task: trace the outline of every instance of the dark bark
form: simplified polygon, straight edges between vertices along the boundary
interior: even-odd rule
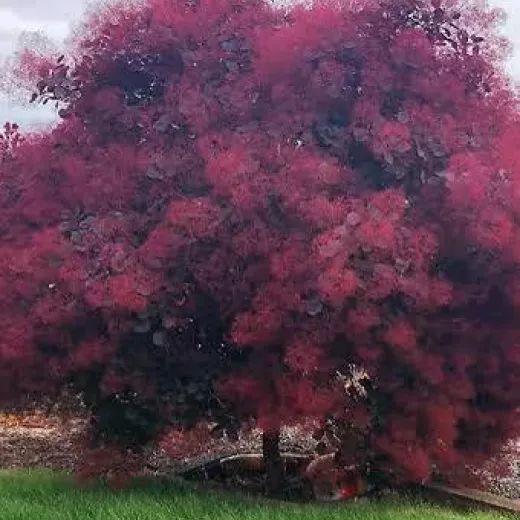
[[[286,487],[286,480],[285,467],[280,450],[280,429],[264,431],[262,438],[263,446],[263,455],[266,471],[266,489],[268,496],[275,497],[279,497],[283,495]]]

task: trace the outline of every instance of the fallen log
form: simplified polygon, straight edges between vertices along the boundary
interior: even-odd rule
[[[491,510],[516,515],[520,514],[520,500],[513,500],[486,492],[482,491],[465,488],[453,488],[445,486],[432,484],[422,486],[422,493],[425,498],[437,502],[447,503],[467,509],[482,509]]]
[[[198,462],[185,468],[178,473],[177,475],[190,480],[195,479],[200,479],[204,480],[214,478],[223,474],[240,473],[246,473],[250,474],[262,473],[266,470],[262,453],[245,453],[219,457],[202,462]],[[300,473],[316,457],[312,455],[292,453],[287,453],[282,455],[286,470],[291,474]]]

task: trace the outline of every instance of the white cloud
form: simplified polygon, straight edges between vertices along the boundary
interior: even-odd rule
[[[12,10],[4,8],[0,8],[0,32],[4,45],[0,50],[1,54],[10,53],[13,49],[13,45],[22,31],[33,31],[37,32],[42,31],[46,33],[51,39],[61,40],[65,38],[69,31],[69,23],[65,20],[56,19],[52,20],[45,20],[38,18],[25,18]]]
[[[18,17],[24,20],[34,20],[45,23],[51,21],[67,21],[76,18],[82,14],[87,6],[93,1],[91,0],[46,0],[45,2],[32,0],[0,0],[0,9],[9,10]]]

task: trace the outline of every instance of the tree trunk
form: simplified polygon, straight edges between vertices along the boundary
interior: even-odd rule
[[[286,484],[285,466],[280,451],[280,430],[276,429],[263,432],[262,438],[263,448],[263,455],[266,471],[266,485],[268,497],[280,497],[284,492]]]

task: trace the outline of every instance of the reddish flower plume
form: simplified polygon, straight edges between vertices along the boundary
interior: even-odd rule
[[[472,461],[492,458],[508,440],[520,434],[520,279],[520,156],[517,99],[502,72],[503,44],[496,30],[498,14],[477,1],[391,0],[317,2],[280,9],[263,0],[146,0],[136,5],[123,2],[99,7],[76,34],[69,55],[52,61],[23,52],[17,70],[19,84],[34,83],[32,102],[55,104],[61,119],[54,129],[25,136],[15,124],[5,125],[0,146],[0,404],[10,406],[30,394],[35,400],[72,387],[93,414],[91,440],[109,450],[90,453],[94,466],[108,473],[103,454],[110,454],[118,480],[123,478],[119,454],[128,449],[134,453],[175,431],[216,423],[214,430],[231,434],[252,421],[271,429],[312,419],[337,430],[327,435],[348,446],[351,438],[360,437],[348,456],[379,474],[420,482],[434,475],[461,478],[459,468]]]

